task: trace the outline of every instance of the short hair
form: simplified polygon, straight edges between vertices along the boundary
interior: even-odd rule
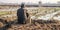
[[[24,7],[24,3],[22,3],[21,5],[22,9]]]

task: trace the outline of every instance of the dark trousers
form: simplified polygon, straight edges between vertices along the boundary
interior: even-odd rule
[[[18,17],[18,22],[19,24],[23,24],[25,22],[25,18],[23,17]]]

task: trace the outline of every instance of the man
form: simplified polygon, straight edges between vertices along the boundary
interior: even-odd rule
[[[24,8],[25,5],[23,4],[21,4],[21,8],[17,10],[17,11],[18,23],[20,24],[24,24],[24,23],[27,18],[26,14],[26,10]]]

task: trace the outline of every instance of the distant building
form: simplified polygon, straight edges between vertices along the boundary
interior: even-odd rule
[[[41,1],[37,2],[39,3],[39,7],[43,6],[42,5],[42,2]]]
[[[41,5],[43,6],[41,7],[60,7],[60,4],[56,3],[58,4],[54,3],[46,3]]]
[[[56,2],[59,4],[60,4],[60,1]]]
[[[39,7],[42,7],[40,6],[45,7],[60,7],[60,1],[56,2],[58,3],[46,3],[42,4],[42,2],[39,2]]]

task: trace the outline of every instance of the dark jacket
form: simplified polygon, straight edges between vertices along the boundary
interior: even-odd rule
[[[26,19],[25,14],[26,13],[24,9],[22,8],[21,8],[17,10],[17,14],[18,20],[19,23],[23,23],[25,20]]]

